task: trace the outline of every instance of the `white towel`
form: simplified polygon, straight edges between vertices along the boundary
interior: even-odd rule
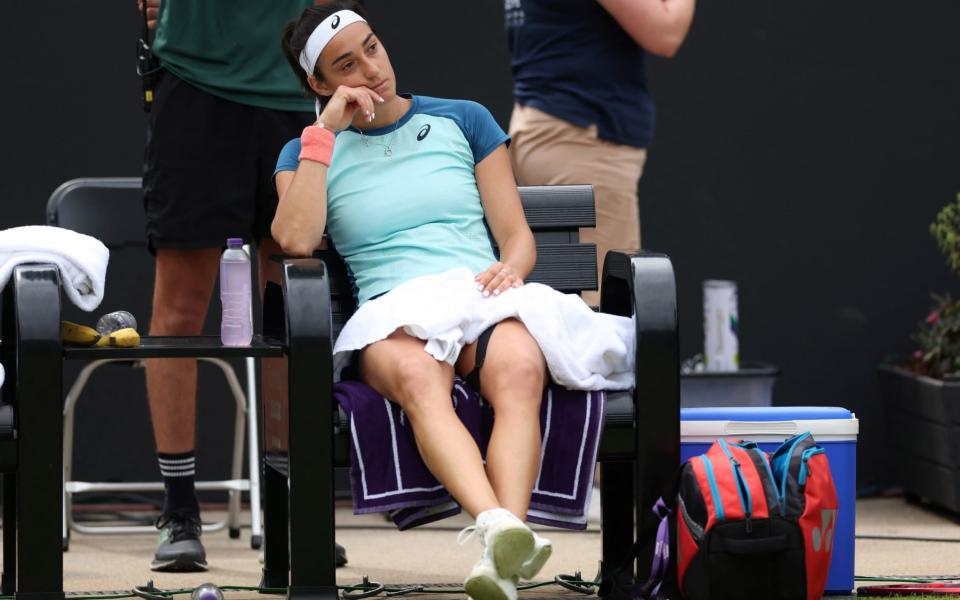
[[[103,297],[109,251],[103,243],[93,237],[62,228],[45,226],[23,226],[0,231],[0,290],[5,286],[16,265],[27,263],[53,263],[59,267],[62,286],[71,302],[86,311],[91,311],[98,307]]]
[[[424,349],[438,360],[454,365],[463,346],[474,342],[487,327],[508,318],[516,318],[524,323],[541,348],[553,379],[564,387],[583,390],[628,389],[634,386],[635,332],[634,319],[593,312],[578,296],[563,294],[541,284],[528,284],[493,297],[482,297],[470,269],[458,268],[441,274],[419,277],[402,284],[386,294],[362,305],[345,325],[334,347],[334,364],[338,373],[348,363],[351,353],[386,337],[401,327],[410,335],[426,341]]]
[[[5,372],[2,363],[0,363],[0,388],[2,388],[5,376]]]

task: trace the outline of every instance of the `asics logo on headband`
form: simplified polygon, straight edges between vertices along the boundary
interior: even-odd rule
[[[356,22],[367,22],[364,18],[352,10],[342,10],[328,16],[313,30],[300,54],[298,62],[303,70],[309,75],[313,74],[320,55],[327,44],[341,31],[340,27],[344,28]]]

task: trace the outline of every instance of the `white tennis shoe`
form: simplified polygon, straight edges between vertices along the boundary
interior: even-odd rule
[[[464,589],[468,596],[474,600],[517,600],[517,590],[513,578],[504,578],[499,576],[489,553],[485,552],[471,570],[464,582]]]
[[[535,547],[534,534],[527,525],[504,507],[485,511],[477,515],[476,524],[463,529],[458,537],[459,544],[466,543],[477,532],[484,547],[484,557],[489,557],[498,575],[502,578],[507,579],[519,574],[521,569],[531,556]]]

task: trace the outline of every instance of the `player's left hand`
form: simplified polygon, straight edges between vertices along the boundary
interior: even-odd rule
[[[490,296],[497,296],[511,288],[520,288],[523,284],[523,280],[510,265],[500,262],[495,262],[485,271],[477,275],[475,279],[478,285],[478,289],[485,297]]]

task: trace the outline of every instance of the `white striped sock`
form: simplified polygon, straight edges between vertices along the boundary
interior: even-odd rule
[[[187,458],[171,459],[159,458],[158,460],[162,476],[167,477],[182,477],[195,475],[195,457],[192,456]]]

